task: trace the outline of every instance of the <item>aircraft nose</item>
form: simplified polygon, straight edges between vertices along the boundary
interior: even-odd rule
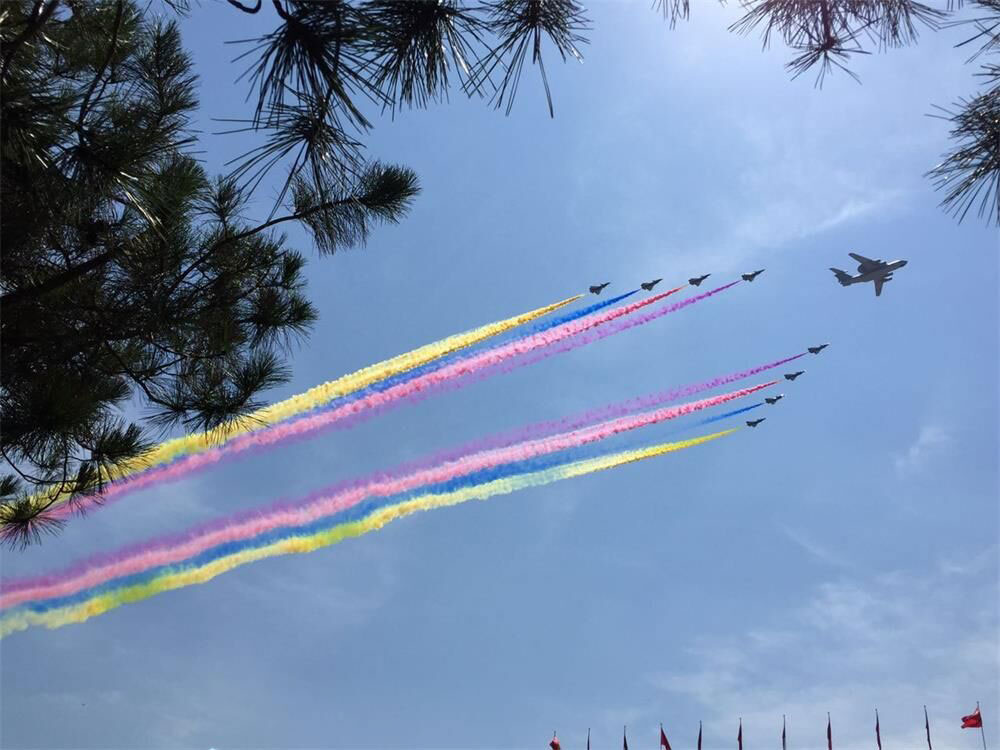
[[[903,267],[907,265],[908,261],[906,260],[901,260],[899,261],[900,267]]]

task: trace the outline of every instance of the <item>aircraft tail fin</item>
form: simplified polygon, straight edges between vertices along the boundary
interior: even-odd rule
[[[830,270],[836,275],[837,279],[843,286],[847,286],[851,283],[852,277],[843,270],[831,267]]]

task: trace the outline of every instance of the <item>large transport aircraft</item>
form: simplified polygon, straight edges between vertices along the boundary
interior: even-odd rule
[[[858,269],[858,275],[852,276],[841,269],[831,268],[841,285],[846,286],[870,281],[874,282],[876,296],[880,296],[884,282],[891,281],[893,272],[907,265],[907,260],[898,260],[887,262],[879,259],[873,260],[855,253],[849,253],[850,256],[859,262]]]

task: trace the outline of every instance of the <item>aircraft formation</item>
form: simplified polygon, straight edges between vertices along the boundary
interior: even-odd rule
[[[845,281],[839,277],[845,273],[834,269],[843,285],[871,280],[876,280],[876,295],[881,293],[881,285],[886,280],[885,275],[891,278],[891,271],[906,265],[907,261],[900,260],[889,263],[867,259],[853,253],[849,254],[863,263],[859,267],[860,277],[847,277],[853,280]],[[755,271],[741,274],[741,279],[750,283],[767,269],[760,269]],[[605,282],[589,286],[590,293],[598,295],[612,282]],[[640,287],[647,292],[652,290],[663,279],[660,278],[641,283]],[[829,346],[829,342],[808,347],[807,351],[816,356]],[[693,286],[698,286],[712,274],[705,274],[688,279],[688,283]],[[784,379],[791,382],[804,374],[805,369],[783,374]],[[783,393],[763,399],[767,404],[773,406],[785,397]],[[765,421],[766,416],[758,419],[745,421],[748,427],[755,428]],[[879,273],[883,274],[881,281],[876,278]]]
[[[857,268],[858,274],[853,276],[843,270],[833,267],[829,268],[843,287],[860,283],[873,282],[876,296],[880,296],[884,284],[893,279],[893,272],[906,266],[908,261],[904,259],[889,261],[878,259],[871,259],[850,251],[850,256],[859,263]],[[755,271],[741,274],[741,279],[750,283],[767,269],[760,269]],[[600,294],[611,282],[591,285],[588,290],[596,296]],[[698,286],[712,274],[705,274],[687,279],[691,286]],[[663,279],[656,279],[640,284],[641,288],[646,291],[650,291]],[[808,348],[811,353],[818,354],[827,344]]]
[[[840,284],[844,287],[859,283],[873,282],[876,296],[880,296],[884,284],[893,279],[893,272],[907,265],[907,260],[884,261],[880,259],[871,259],[852,252],[848,254],[859,263],[857,276],[853,276],[838,268],[831,268]],[[767,269],[760,269],[750,272],[741,274],[741,279],[750,283]],[[808,347],[807,351],[816,356],[829,346],[829,342]],[[688,283],[693,286],[698,286],[712,274],[705,274],[688,279]],[[646,291],[650,291],[663,279],[656,279],[640,284],[641,288]],[[783,374],[784,379],[791,382],[804,374],[803,370]],[[599,295],[611,282],[590,286],[590,292]],[[773,406],[785,397],[783,393],[779,395],[765,398],[767,404]],[[748,427],[755,428],[765,421],[766,416],[758,419],[745,421]]]

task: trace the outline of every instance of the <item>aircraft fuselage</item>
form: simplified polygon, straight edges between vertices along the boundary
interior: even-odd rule
[[[843,285],[848,285],[873,281],[881,278],[907,265],[907,260],[897,260],[888,263],[880,268],[853,276]]]

